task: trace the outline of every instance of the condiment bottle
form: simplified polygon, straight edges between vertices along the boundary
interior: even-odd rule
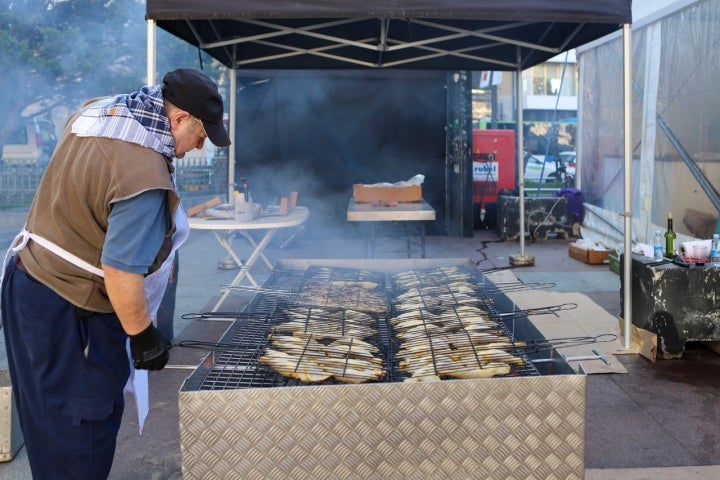
[[[669,211],[667,219],[667,229],[665,233],[665,257],[667,258],[674,259],[676,255],[675,252],[675,246],[676,234],[673,229],[673,222],[672,213]]]
[[[240,178],[241,184],[241,190],[244,196],[244,200],[247,202],[250,201],[250,195],[249,186],[246,177],[242,177]]]

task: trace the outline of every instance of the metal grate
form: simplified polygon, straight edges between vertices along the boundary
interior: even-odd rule
[[[475,378],[496,370],[481,368],[488,362],[508,362],[497,368],[502,370],[501,376],[520,376],[539,375],[538,371],[517,340],[505,321],[493,308],[493,300],[487,292],[498,290],[486,288],[484,278],[480,272],[457,266],[450,266],[401,272],[392,276],[393,292],[393,309],[390,323],[395,325],[394,331],[397,336],[403,337],[400,327],[403,323],[415,325],[409,342],[399,339],[399,350],[403,356],[416,352],[426,360],[425,368],[420,367],[419,378],[436,376],[462,378]]]
[[[312,266],[305,271],[274,271],[244,313],[238,315],[213,352],[185,383],[184,390],[212,390],[307,385],[302,376],[291,378],[280,374],[261,360],[278,336],[296,334],[314,345],[328,346],[330,340],[347,333],[353,315],[364,315],[372,333],[362,333],[362,341],[378,349],[376,356],[381,362],[384,374],[372,381],[396,382],[409,380],[411,375],[404,366],[401,354],[408,341],[400,337],[401,332],[395,325],[398,319],[416,317],[428,319],[428,326],[421,334],[430,348],[419,354],[432,357],[432,368],[438,372],[448,369],[443,363],[446,355],[437,349],[441,337],[431,338],[432,330],[438,329],[429,324],[440,319],[446,327],[444,342],[450,337],[455,344],[462,341],[462,335],[468,335],[468,342],[461,350],[479,362],[484,355],[482,343],[475,347],[470,340],[473,335],[463,330],[463,317],[471,308],[487,317],[489,326],[483,330],[509,342],[502,350],[514,358],[505,376],[540,375],[523,349],[524,343],[515,338],[511,329],[517,317],[496,312],[482,273],[461,267],[447,267],[408,271],[393,275],[359,269],[319,267]],[[324,320],[327,337],[317,335],[317,326],[310,323]],[[348,383],[348,378],[333,376],[321,384]],[[415,308],[404,307],[403,299],[413,298]],[[312,333],[320,342],[302,336]]]

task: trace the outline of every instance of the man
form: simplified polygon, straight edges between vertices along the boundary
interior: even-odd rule
[[[202,148],[206,137],[221,148],[231,144],[223,125],[223,104],[215,83],[200,71],[180,68],[165,75],[162,86],[148,86],[135,93],[89,102],[70,118],[30,207],[26,225],[13,243],[2,284],[2,315],[11,379],[31,470],[35,479],[103,479],[109,475],[124,407],[123,389],[132,371],[126,348],[127,337],[135,369],[161,370],[168,362],[170,344],[152,322],[165,291],[175,252],[189,231],[174,183],[173,157],[181,158],[193,148]]]

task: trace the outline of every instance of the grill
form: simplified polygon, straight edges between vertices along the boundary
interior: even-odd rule
[[[407,270],[391,274],[359,268],[311,266],[305,270],[275,270],[245,311],[241,312],[210,355],[184,385],[186,390],[214,390],[346,383],[419,381],[486,376],[532,376],[541,374],[531,358],[544,344],[536,331],[529,332],[526,311],[497,312],[496,306],[504,291],[530,287],[521,284],[493,285],[478,271],[465,266],[437,267]],[[377,367],[370,379],[351,374],[348,362],[355,360],[347,353],[367,344],[372,350]],[[337,346],[337,336],[347,339],[334,364],[336,374],[325,380],[313,358],[325,357],[328,345]],[[282,350],[284,345],[293,352],[292,360],[282,357],[284,375],[263,361],[269,351]],[[353,337],[359,321],[371,333]],[[487,373],[479,367],[489,362],[500,372]],[[551,362],[550,367],[559,370],[561,366]],[[412,363],[422,362],[422,370]],[[307,376],[316,377],[318,381],[309,381]]]
[[[529,287],[518,283],[493,285],[474,269],[472,262],[463,259],[349,260],[281,260],[244,312],[239,313],[207,358],[185,381],[178,395],[183,479],[311,478],[321,480],[343,478],[543,479],[548,478],[584,479],[586,376],[575,374],[527,319],[528,313],[552,313],[563,306],[520,311],[503,292]],[[360,311],[375,330],[362,339],[382,365],[382,377],[350,386],[342,375],[311,383],[282,375],[260,360],[273,345],[273,335],[285,335],[283,324],[290,321],[289,308],[300,318],[327,312],[341,330],[350,313]],[[510,364],[507,374],[490,378],[456,379],[443,370],[443,345],[432,340],[422,355],[434,359],[428,377],[440,376],[441,381],[409,381],[418,377],[405,364],[413,339],[402,329],[403,315],[413,316],[425,338],[436,328],[429,325],[455,322],[452,311],[478,309],[495,324],[492,329],[512,342],[504,352],[521,360]],[[383,302],[375,303],[348,294],[348,282],[367,282],[365,286],[382,293]],[[450,290],[457,281],[448,265],[471,277],[470,292]],[[337,339],[321,339],[326,349]]]

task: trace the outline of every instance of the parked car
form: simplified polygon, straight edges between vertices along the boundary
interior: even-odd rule
[[[527,153],[525,154],[524,181],[540,182],[542,177],[542,183],[550,182],[554,182],[557,180],[556,167],[555,161],[543,155],[535,155]]]
[[[33,165],[46,166],[57,143],[57,137],[54,124],[46,119],[33,118],[20,121],[9,137],[2,149],[2,163],[10,165]]]
[[[560,152],[559,156],[564,166],[565,170],[565,184],[569,187],[575,187],[575,176],[577,164],[577,153],[568,151],[569,152]]]
[[[576,151],[566,151],[564,152],[560,152],[559,156],[565,166],[566,170],[566,175],[570,176],[574,179],[576,176]]]
[[[568,186],[574,186],[576,168],[575,159],[576,155],[575,152],[561,152],[557,163],[553,156],[535,155],[526,153],[526,159],[524,175],[525,181],[540,182],[542,177],[542,183],[555,182],[563,182]]]

